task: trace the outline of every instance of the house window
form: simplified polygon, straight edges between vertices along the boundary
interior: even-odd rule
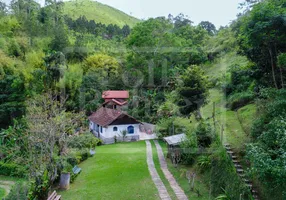
[[[119,130],[118,129],[117,127],[113,127],[113,131],[115,132]]]
[[[127,129],[128,134],[134,134],[134,127],[132,126],[128,126]]]
[[[102,126],[100,126],[100,131],[102,134]]]

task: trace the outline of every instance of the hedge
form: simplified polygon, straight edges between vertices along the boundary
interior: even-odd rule
[[[0,162],[0,175],[11,176],[21,177],[25,177],[27,173],[27,169],[25,167],[18,165],[14,163],[8,163]]]

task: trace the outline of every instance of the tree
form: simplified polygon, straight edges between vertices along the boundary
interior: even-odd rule
[[[95,72],[99,74],[100,76],[105,77],[110,77],[114,75],[117,75],[119,70],[119,64],[117,60],[115,58],[105,54],[95,54],[86,58],[85,62],[83,67],[84,73],[91,72]]]
[[[25,79],[23,73],[19,73],[16,68],[14,68],[13,64],[13,60],[6,57],[0,50],[0,108],[0,128],[6,128],[10,125],[12,125],[13,119],[22,117],[25,113],[25,107],[24,103],[26,96]]]
[[[209,35],[213,36],[214,35],[218,32],[217,31],[215,25],[208,21],[203,21],[199,23],[200,28],[201,27],[209,33]]]
[[[29,137],[29,142],[30,162],[29,164],[31,184],[29,194],[31,199],[46,199],[50,188],[57,177],[58,171],[61,167],[63,162],[62,157],[66,152],[67,148],[67,137],[78,127],[81,122],[82,114],[70,113],[66,112],[64,108],[66,97],[62,96],[58,102],[58,95],[46,94],[42,94],[28,101],[27,112],[27,121]]]
[[[52,41],[50,45],[51,49],[55,51],[65,51],[65,48],[69,47],[69,41],[67,33],[63,24],[60,24],[55,27],[55,29],[54,36]]]
[[[241,25],[239,33],[240,46],[244,54],[259,67],[259,68],[263,74],[259,81],[267,84],[271,84],[277,88],[282,88],[282,83],[276,77],[278,72],[277,67],[277,58],[278,54],[286,52],[286,17],[285,19],[286,11],[285,6],[282,1],[268,0],[269,1],[264,1],[255,5],[248,15],[246,15],[239,20]],[[271,74],[272,80],[269,80]]]
[[[7,10],[7,6],[4,2],[0,1],[0,17],[4,16],[5,14],[6,16]]]
[[[66,60],[64,54],[61,52],[55,52],[48,55],[44,58],[46,70],[45,83],[46,89],[55,89],[55,87],[57,83],[64,74],[64,70],[66,69]]]
[[[178,80],[177,87],[178,96],[177,103],[180,109],[181,114],[186,115],[184,116],[189,116],[191,112],[198,111],[199,113],[200,108],[207,103],[208,91],[209,84],[207,80],[207,78],[204,74],[204,71],[197,66],[192,66],[185,70],[185,71],[179,78]]]
[[[127,37],[131,32],[131,30],[129,26],[128,25],[124,25],[122,29],[122,31],[123,37]]]

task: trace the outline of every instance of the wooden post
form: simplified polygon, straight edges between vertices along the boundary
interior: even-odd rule
[[[223,145],[223,139],[224,131],[224,127],[225,126],[221,125],[221,142]]]
[[[192,175],[192,181],[191,190],[193,191],[194,190],[194,186],[196,174],[194,172]]]
[[[215,127],[215,117],[216,107],[215,109],[216,104],[217,103],[213,102],[213,113],[212,114],[214,125]]]

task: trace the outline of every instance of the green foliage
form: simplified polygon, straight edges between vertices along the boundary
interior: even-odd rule
[[[50,188],[51,187],[49,178],[47,169],[42,173],[38,173],[35,177],[35,179],[31,180],[29,184],[28,200],[29,199],[47,199]]]
[[[5,128],[11,125],[13,118],[21,117],[25,112],[25,108],[24,103],[26,95],[26,89],[24,83],[25,80],[22,74],[16,71],[16,70],[13,66],[12,68],[9,58],[0,58],[0,93],[2,94],[0,97],[0,122],[1,120],[0,127]],[[0,53],[1,56],[1,50]]]
[[[209,123],[204,121],[201,121],[196,128],[195,133],[197,137],[198,145],[199,147],[206,148],[210,146],[215,139],[215,135],[214,131]]]
[[[65,29],[64,24],[60,24],[55,27],[55,32],[53,40],[51,42],[50,46],[52,50],[53,51],[66,51],[65,47],[66,48],[69,47],[69,42],[67,32]]]
[[[227,107],[228,107],[232,110],[236,110],[248,104],[252,101],[253,101],[255,97],[253,93],[248,91],[245,92],[235,93],[232,95],[228,97],[227,102]]]
[[[215,151],[211,156],[211,167],[210,174],[211,172],[211,177],[210,182],[211,180],[212,195],[215,196],[221,195],[222,193],[227,194],[228,198],[233,199],[239,199],[241,194],[243,199],[249,199],[251,198],[251,194],[249,190],[243,181],[238,176],[231,160],[227,153],[226,153],[224,148],[219,144],[213,143],[215,144],[211,146]]]
[[[249,145],[247,152],[247,155],[252,164],[251,171],[254,177],[258,178],[265,189],[265,197],[269,197],[279,193],[278,199],[283,199],[286,195],[285,177],[286,179],[284,160],[285,160],[286,144],[285,130],[286,126],[286,91],[283,89],[279,90],[271,89],[261,90],[261,95],[264,99],[259,107],[260,111],[260,115],[253,125],[252,136],[256,139],[254,143]]]
[[[73,148],[83,149],[84,148],[95,148],[97,145],[99,141],[99,139],[93,136],[91,133],[87,132],[87,133],[82,134],[78,136],[72,136],[68,138],[68,147]]]
[[[199,156],[197,159],[197,165],[199,166],[199,170],[202,172],[209,170],[211,167],[211,160],[210,156],[206,156],[202,155],[203,156]]]
[[[280,82],[277,76],[280,72],[280,76],[282,76],[282,71],[279,72],[277,66],[277,59],[278,53],[286,53],[285,43],[286,39],[285,30],[286,32],[286,26],[285,19],[286,14],[284,1],[268,0],[267,1],[263,1],[253,6],[253,9],[249,13],[245,15],[240,19],[238,24],[240,27],[239,34],[240,46],[243,52],[249,59],[255,63],[260,71],[261,75],[256,78],[264,84],[270,86],[274,86],[277,88],[281,88],[283,83],[281,79]]]
[[[117,60],[114,58],[110,56],[103,54],[96,54],[91,56],[90,56],[86,59],[83,67],[84,73],[90,72],[94,72],[103,77],[109,77],[113,75],[117,76],[119,68],[119,64]]]
[[[24,167],[23,166],[12,163],[8,163],[0,162],[0,173],[1,175],[10,176],[22,177],[26,177],[27,173],[27,169]]]
[[[184,116],[189,116],[191,112],[198,111],[201,107],[207,103],[208,93],[209,95],[208,90],[209,84],[207,78],[204,74],[204,71],[197,66],[191,66],[181,75],[178,81],[177,90],[178,94],[179,94],[177,102],[180,109],[181,114],[186,115]]]
[[[209,34],[213,36],[214,35],[215,35],[217,31],[215,25],[208,21],[203,21],[199,23],[199,26],[206,30]]]
[[[29,189],[27,184],[24,182],[17,182],[12,188],[10,192],[5,198],[5,200],[16,200],[14,199],[21,200],[28,200],[28,193]]]

